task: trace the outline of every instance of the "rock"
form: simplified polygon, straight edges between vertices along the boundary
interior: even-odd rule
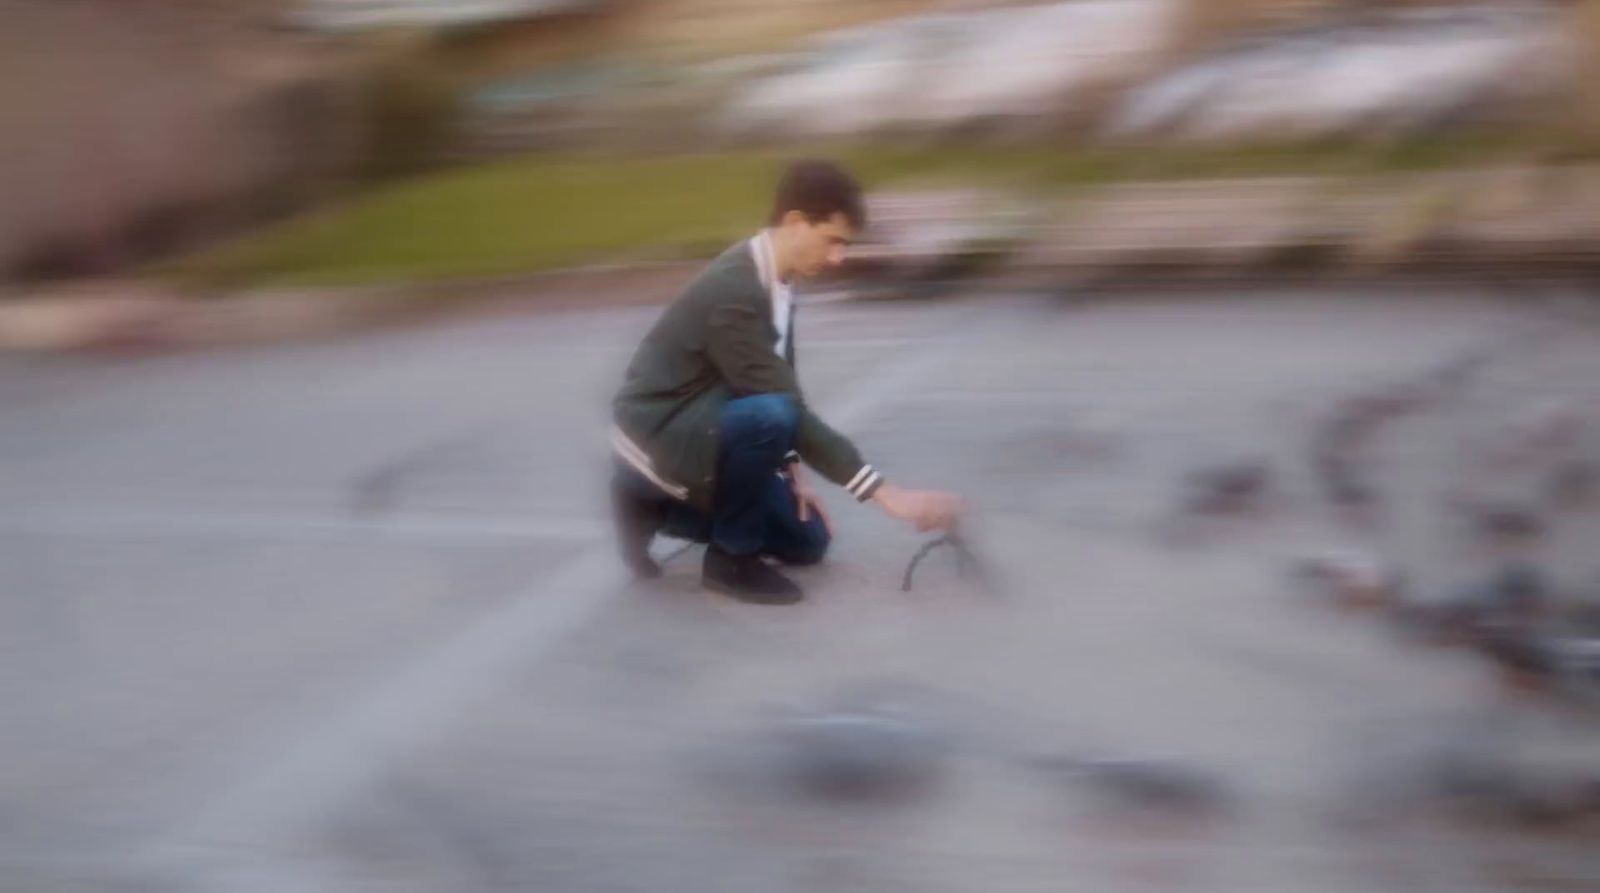
[[[1486,618],[1476,626],[1474,644],[1478,651],[1488,657],[1503,673],[1505,681],[1516,688],[1525,690],[1542,689],[1549,685],[1560,668],[1558,656],[1551,644],[1525,625],[1501,618]]]
[[[1360,476],[1356,469],[1356,463],[1352,458],[1336,455],[1323,455],[1317,461],[1318,477],[1325,496],[1329,501],[1337,505],[1350,507],[1367,505],[1376,501],[1377,495],[1376,490]]]
[[[1356,477],[1352,472],[1342,471],[1326,478],[1324,482],[1326,493],[1330,501],[1340,506],[1353,507],[1369,505],[1377,500],[1375,488]]]
[[[1568,629],[1562,632],[1545,635],[1538,643],[1543,658],[1549,664],[1547,685],[1573,705],[1593,710],[1600,709],[1600,635]]]
[[[1544,573],[1532,565],[1517,564],[1504,567],[1483,582],[1465,587],[1456,598],[1450,620],[1452,632],[1497,666],[1506,685],[1520,691],[1551,691],[1575,674],[1588,654],[1572,635],[1553,630],[1553,591]]]
[[[1513,453],[1541,453],[1573,445],[1581,435],[1588,422],[1584,408],[1578,401],[1565,399],[1552,399],[1511,420],[1505,425],[1504,448]]]
[[[1394,614],[1396,624],[1401,633],[1411,639],[1435,645],[1457,645],[1470,641],[1476,624],[1481,616],[1485,599],[1482,585],[1474,583],[1458,585],[1428,599],[1405,602],[1397,605]]]
[[[1359,424],[1365,422],[1379,422],[1418,409],[1429,399],[1430,391],[1425,383],[1395,382],[1370,389],[1347,399],[1336,414],[1336,418]]]
[[[1542,572],[1529,564],[1506,565],[1487,579],[1458,584],[1430,599],[1396,605],[1396,620],[1401,630],[1408,635],[1436,644],[1484,644],[1493,641],[1493,648],[1504,652],[1508,661],[1535,660],[1520,638],[1547,609],[1551,587]]]
[[[1521,814],[1523,800],[1522,793],[1514,774],[1508,767],[1485,761],[1468,761],[1454,759],[1440,762],[1432,769],[1430,782],[1434,793],[1455,807],[1485,817],[1504,818]]]
[[[1449,804],[1484,821],[1533,828],[1546,828],[1567,823],[1596,813],[1600,808],[1596,779],[1548,771],[1539,772],[1498,761],[1473,762],[1447,761],[1436,767],[1432,780],[1435,792]]]
[[[1546,497],[1553,505],[1563,508],[1574,508],[1591,504],[1600,493],[1600,462],[1586,458],[1575,457],[1564,460],[1551,470],[1546,479],[1545,490]]]
[[[1600,813],[1595,782],[1600,779],[1600,765],[1589,737],[1590,730],[1549,714],[1500,714],[1459,718],[1458,722],[1425,717],[1424,737],[1397,738],[1390,730],[1409,726],[1397,717],[1385,722],[1385,732],[1363,736],[1362,747],[1354,748],[1360,801],[1354,818],[1369,820],[1422,809],[1444,809],[1460,817],[1501,825],[1545,829]]]
[[[1524,618],[1530,618],[1544,611],[1551,594],[1552,588],[1545,574],[1536,566],[1524,563],[1505,565],[1496,572],[1486,584],[1484,594],[1491,602],[1485,607],[1490,612]]]
[[[1488,363],[1492,358],[1488,351],[1480,349],[1469,352],[1445,362],[1427,374],[1425,378],[1427,385],[1437,390],[1442,396],[1452,394],[1465,387]]]
[[[695,755],[693,764],[701,777],[731,794],[766,799],[799,797],[834,803],[902,803],[922,793],[938,780],[949,756],[957,748],[944,716],[952,709],[947,695],[915,681],[891,678],[855,680],[806,705],[770,706],[761,718],[743,731],[722,732]]]
[[[1034,761],[1037,767],[1056,777],[1088,790],[1104,808],[1155,811],[1191,815],[1219,814],[1232,806],[1228,787],[1220,776],[1196,766],[1165,760],[1130,758],[1100,758],[1094,759],[1047,758]]]
[[[1575,635],[1600,638],[1600,583],[1597,583],[1592,591],[1567,605],[1564,612],[1565,619]]]
[[[1264,494],[1271,480],[1271,465],[1263,458],[1240,458],[1197,468],[1186,474],[1183,506],[1187,511],[1199,513],[1226,513],[1242,511],[1255,505]]]
[[[1319,453],[1345,453],[1355,449],[1369,436],[1374,427],[1375,419],[1358,408],[1347,404],[1342,410],[1333,414],[1326,422],[1318,433]]]
[[[1464,506],[1468,522],[1473,532],[1480,536],[1495,540],[1519,541],[1536,538],[1546,533],[1546,525],[1537,508],[1525,502],[1485,502]]]
[[[772,730],[779,749],[779,770],[788,782],[805,793],[828,798],[871,799],[906,795],[925,787],[937,777],[947,743],[929,728],[886,712],[861,710],[820,713],[786,719]]]
[[[1503,417],[1482,431],[1479,449],[1487,466],[1501,471],[1514,470],[1537,471],[1555,468],[1587,454],[1585,439],[1590,427],[1589,411],[1580,400],[1566,398],[1551,398]]]
[[[1319,594],[1346,608],[1375,608],[1393,604],[1400,598],[1404,584],[1404,576],[1399,570],[1373,554],[1356,550],[1337,550],[1298,560],[1293,569],[1294,576],[1302,582],[1314,587]]]
[[[1318,428],[1314,436],[1311,451],[1312,466],[1326,498],[1336,505],[1348,507],[1366,506],[1376,501],[1377,493],[1358,471],[1358,451],[1375,429],[1378,420],[1370,408],[1347,401],[1343,407]]]
[[[1553,591],[1543,572],[1531,565],[1519,564],[1505,566],[1487,579],[1459,585],[1426,602],[1399,605],[1394,617],[1401,632],[1414,639],[1434,645],[1466,646],[1488,660],[1498,671],[1502,682],[1513,691],[1578,694],[1592,654],[1572,633],[1553,633]]]

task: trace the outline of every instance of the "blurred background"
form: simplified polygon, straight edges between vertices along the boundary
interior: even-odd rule
[[[1582,263],[1594,238],[1587,211],[1597,139],[1597,10],[1585,2],[1273,2],[1269,0],[1114,0],[1056,3],[797,0],[779,4],[687,1],[501,2],[200,1],[165,3],[16,3],[7,29],[6,192],[0,267],[12,283],[148,273],[186,291],[492,276],[603,262],[707,255],[761,209],[774,158],[809,151],[850,159],[876,187],[964,190],[966,206],[991,197],[1032,227],[949,235],[1059,263],[1096,261],[1088,247],[1047,232],[1106,218],[1125,234],[1098,236],[1095,249],[1211,248],[1231,240],[1296,263],[1417,261],[1426,254]],[[1256,182],[1153,196],[1116,187],[1155,180],[1249,179]],[[1226,206],[1227,228],[1203,234],[1167,214],[1183,216]],[[636,206],[619,222],[615,202]]]
[[[1600,1],[1502,0],[12,0],[0,17],[0,888],[24,891],[1228,891],[1591,891],[1600,883],[1600,371]],[[698,587],[699,550],[658,542],[668,573],[652,587],[624,580],[604,495],[608,404],[638,338],[707,259],[760,226],[785,159],[838,157],[866,183],[871,221],[841,275],[803,289],[797,338],[808,399],[898,483],[960,490],[972,500],[967,562],[917,536],[829,491],[836,538],[828,563],[796,572],[809,601],[777,613],[717,600]]]

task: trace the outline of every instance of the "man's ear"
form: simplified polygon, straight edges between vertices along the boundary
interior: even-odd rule
[[[780,220],[780,226],[785,227],[809,222],[803,212],[797,209],[792,209],[784,212]]]

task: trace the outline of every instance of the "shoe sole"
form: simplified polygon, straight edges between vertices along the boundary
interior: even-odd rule
[[[804,600],[804,594],[800,593],[791,597],[761,596],[752,597],[752,594],[722,583],[702,578],[702,587],[707,591],[726,596],[741,603],[765,606],[784,606],[796,604]]]

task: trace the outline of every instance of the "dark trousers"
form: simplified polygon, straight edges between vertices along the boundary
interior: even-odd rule
[[[721,411],[717,482],[710,516],[665,495],[625,463],[619,461],[617,473],[629,491],[657,505],[664,519],[662,533],[695,542],[714,543],[728,553],[739,555],[762,554],[790,564],[809,564],[821,561],[831,540],[825,526],[814,511],[802,523],[789,482],[781,473],[785,455],[792,449],[799,415],[793,399],[784,395],[764,394],[730,400]]]

